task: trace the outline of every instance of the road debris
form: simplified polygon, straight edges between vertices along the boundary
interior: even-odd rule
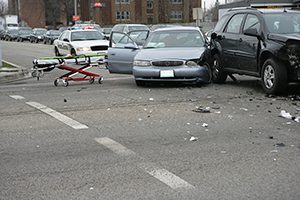
[[[278,153],[278,150],[271,150],[270,153]]]
[[[247,112],[249,110],[246,108],[241,108],[239,109]]]
[[[64,99],[64,102],[67,102],[67,99]]]
[[[154,98],[149,98],[149,101],[154,101]]]
[[[278,116],[288,119],[292,119],[292,115],[284,110],[281,110],[280,115]]]
[[[273,136],[269,136],[269,139],[274,139],[274,137]]]
[[[222,154],[225,154],[227,152],[225,151],[221,151]]]
[[[205,107],[205,108],[201,106],[199,107],[195,108],[197,109],[192,110],[193,112],[202,113],[210,113],[211,111],[210,112],[210,107]]]
[[[207,123],[203,123],[202,126],[203,127],[208,127],[208,124]]]
[[[277,143],[273,146],[280,147],[284,147],[287,146],[283,143]]]
[[[192,137],[188,140],[191,141],[197,141],[199,139],[197,137],[191,136]]]
[[[294,120],[294,121],[299,123],[300,121],[300,116],[294,117],[296,116],[293,116],[289,113],[284,110],[281,110],[280,114],[279,115],[279,116],[290,120]]]

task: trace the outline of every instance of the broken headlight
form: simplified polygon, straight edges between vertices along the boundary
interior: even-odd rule
[[[288,57],[290,65],[296,69],[300,68],[300,47],[295,45],[291,45],[287,47],[287,49]]]

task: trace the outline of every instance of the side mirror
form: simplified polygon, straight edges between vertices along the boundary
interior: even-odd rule
[[[69,40],[65,38],[65,39],[62,40],[65,42],[69,42]]]
[[[214,31],[211,35],[211,39],[217,39],[217,35]]]
[[[250,29],[246,29],[244,33],[245,35],[250,36],[256,37],[259,38],[260,36],[260,35],[257,30],[256,28],[248,28]]]

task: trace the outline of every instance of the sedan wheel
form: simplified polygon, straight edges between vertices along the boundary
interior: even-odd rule
[[[227,74],[224,72],[223,67],[221,64],[220,58],[218,54],[215,54],[213,57],[212,67],[211,71],[212,69],[212,81],[215,83],[223,83],[225,82],[227,78]]]

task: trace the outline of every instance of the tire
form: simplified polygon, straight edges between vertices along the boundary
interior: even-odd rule
[[[72,56],[76,56],[76,52],[75,49],[71,49],[70,53]]]
[[[145,86],[145,81],[137,80],[135,80],[137,86]]]
[[[57,48],[57,47],[54,48],[55,56],[60,56],[60,54]]]
[[[98,79],[98,83],[101,84],[102,84],[103,80],[103,77],[101,77]]]
[[[45,40],[44,39],[43,44],[47,44],[47,41]]]
[[[286,90],[287,86],[287,70],[285,65],[281,62],[276,60],[276,61],[272,58],[270,58],[265,61],[262,68],[262,72],[261,75],[263,88],[267,94],[278,94],[282,93]]]
[[[35,39],[35,43],[38,43],[38,39]]]
[[[30,43],[33,43],[33,41],[34,40],[30,39]]]
[[[89,83],[92,84],[93,84],[95,80],[96,79],[92,77],[89,79]]]
[[[55,79],[54,83],[54,87],[55,85],[57,88],[59,81],[59,79]]]
[[[224,71],[224,67],[222,65],[220,57],[218,54],[216,54],[213,56],[211,68],[212,72],[212,82],[215,83],[223,83],[225,82],[227,78],[227,74]]]

